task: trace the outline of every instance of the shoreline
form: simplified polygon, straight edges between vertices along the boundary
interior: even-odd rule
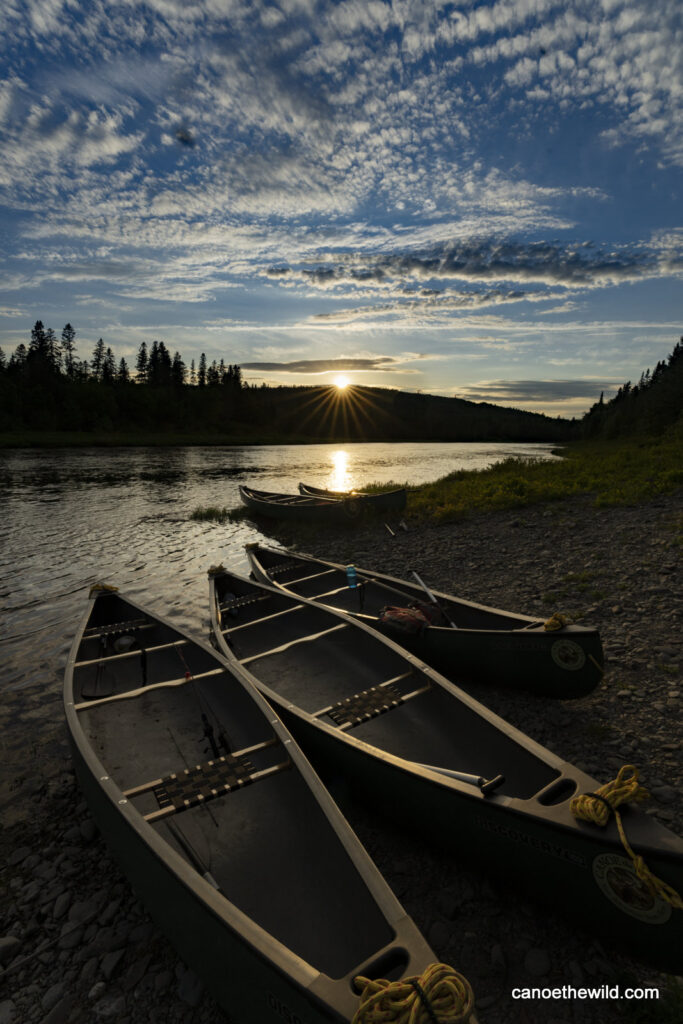
[[[154,434],[138,435],[106,432],[90,434],[75,432],[26,432],[18,435],[0,433],[0,450],[64,449],[134,447],[230,447],[341,444],[345,445],[366,444],[539,444],[556,446],[562,448],[577,443],[579,439],[569,441],[563,440],[500,438],[459,439],[447,438],[389,438],[305,437],[285,434],[248,436],[239,433],[234,435],[201,435]]]
[[[467,686],[469,693],[546,747],[607,783],[623,763],[635,763],[652,798],[647,810],[678,834],[683,834],[679,746],[669,724],[680,707],[682,662],[681,541],[682,490],[633,505],[596,508],[590,495],[469,516],[447,525],[415,525],[391,538],[382,523],[364,524],[351,533],[310,532],[305,547],[312,554],[404,576],[414,566],[429,586],[489,605],[546,617],[554,611],[568,612],[600,627],[606,658],[606,678],[593,694],[575,701],[555,701],[487,686]],[[170,1023],[217,1024],[227,1019],[159,933],[111,860],[75,785],[62,718],[61,698],[31,686],[4,694],[0,723],[7,780],[0,790],[4,827],[0,840],[5,888],[0,931],[0,1024],[82,1024],[109,1019],[119,1024]],[[515,1002],[510,995],[514,986],[655,985],[662,995],[652,1022],[676,1021],[675,1011],[667,1018],[661,999],[672,980],[616,952],[517,891],[513,880],[490,877],[363,809],[346,803],[336,792],[351,823],[396,894],[441,959],[463,972],[474,988],[480,1024],[611,1024],[646,1021],[644,1003],[575,1001]],[[269,536],[283,545],[293,542],[293,534],[282,525],[269,529]]]

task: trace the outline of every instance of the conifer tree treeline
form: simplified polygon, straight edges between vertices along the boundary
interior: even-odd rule
[[[683,407],[683,337],[668,358],[642,374],[638,385],[624,384],[613,399],[605,404],[603,396],[579,422],[489,404],[377,388],[355,387],[340,395],[326,385],[310,387],[251,387],[242,380],[241,367],[214,360],[209,366],[204,352],[188,369],[179,351],[171,354],[162,340],[140,345],[133,369],[99,338],[88,360],[77,357],[76,332],[71,324],[65,325],[60,336],[36,320],[27,345],[20,343],[8,360],[0,348],[0,431],[12,433],[23,431],[65,431],[91,433],[208,435],[283,436],[326,440],[568,441],[580,438],[612,438],[635,433],[649,434],[665,432],[681,415]]]
[[[138,352],[135,369],[132,373],[124,357],[117,360],[111,347],[99,337],[89,360],[78,358],[76,350],[76,331],[70,323],[64,326],[60,339],[39,320],[33,326],[28,347],[21,342],[8,360],[0,348],[0,431],[46,430],[135,432],[141,430],[159,432],[173,430],[188,431],[217,430],[238,416],[243,385],[240,367],[214,361],[204,374],[204,380],[197,380],[193,367],[189,382],[186,366],[179,351],[171,355],[164,342],[155,340],[149,348],[143,341]],[[210,391],[210,395],[199,395],[200,386]],[[202,364],[206,369],[206,356],[202,354]]]
[[[683,336],[666,360],[659,361],[652,373],[649,368],[642,373],[638,383],[633,386],[630,381],[619,388],[615,397],[605,404],[602,394],[582,420],[582,433],[585,438],[604,438],[608,439],[635,434],[649,435],[662,433],[679,421],[683,422]]]

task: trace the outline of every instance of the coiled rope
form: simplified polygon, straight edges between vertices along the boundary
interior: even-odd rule
[[[556,611],[549,619],[544,622],[544,631],[553,631],[561,629],[570,623],[569,617]]]
[[[640,802],[648,798],[650,794],[638,783],[639,773],[634,765],[624,765],[619,771],[616,779],[599,788],[595,793],[582,794],[573,798],[569,808],[576,818],[602,826],[606,825],[611,815],[614,815],[622,845],[632,861],[638,878],[645,884],[652,894],[659,897],[678,910],[683,909],[683,901],[677,891],[652,873],[641,856],[635,853],[628,842],[620,814],[617,808],[620,804],[628,802]]]
[[[421,975],[405,978],[392,982],[385,979],[371,980],[362,976],[355,978],[355,986],[363,988],[359,1006],[350,1024],[464,1024],[469,1021],[474,1009],[474,994],[467,979],[449,966],[441,963],[433,963]]]

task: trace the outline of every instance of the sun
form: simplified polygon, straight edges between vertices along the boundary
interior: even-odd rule
[[[338,390],[344,390],[349,386],[350,382],[349,378],[343,375],[338,375],[340,376],[335,377],[333,383]]]

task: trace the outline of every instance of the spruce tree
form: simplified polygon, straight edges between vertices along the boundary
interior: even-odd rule
[[[64,370],[68,378],[74,377],[75,365],[75,331],[71,324],[67,323],[62,330],[61,339],[61,344],[64,362]]]
[[[136,379],[137,383],[143,384],[147,382],[148,364],[148,355],[146,342],[143,341],[140,346],[137,357],[136,364]]]

